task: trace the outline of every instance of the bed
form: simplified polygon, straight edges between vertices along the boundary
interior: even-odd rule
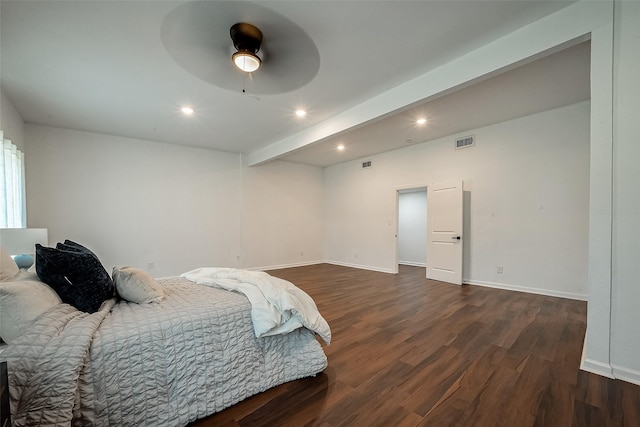
[[[147,303],[130,302],[117,296],[104,300],[96,311],[89,313],[63,302],[53,304],[26,325],[4,350],[2,356],[8,363],[13,425],[126,425],[180,426],[222,410],[248,397],[280,384],[319,373],[328,365],[319,337],[327,344],[331,338],[328,326],[319,314],[301,315],[294,308],[273,328],[256,325],[256,318],[263,315],[253,302],[253,297],[228,288],[233,284],[246,285],[253,280],[244,281],[245,276],[265,281],[273,278],[265,273],[229,269],[200,269],[184,276],[153,280],[163,296]],[[295,287],[296,291],[281,301],[283,307],[289,304],[292,296],[307,295]],[[32,276],[27,280],[20,280],[21,285],[39,279]],[[283,281],[276,279],[276,291],[280,292]]]

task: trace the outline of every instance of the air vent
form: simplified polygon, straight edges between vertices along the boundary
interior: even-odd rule
[[[472,134],[471,136],[466,136],[455,140],[455,149],[458,149],[471,147],[475,145],[475,138]]]
[[[372,163],[371,160],[366,161],[362,162],[362,167],[363,169],[370,168],[372,167]]]

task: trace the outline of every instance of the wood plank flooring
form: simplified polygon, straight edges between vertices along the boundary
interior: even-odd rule
[[[319,376],[287,383],[241,402],[217,414],[192,424],[198,426],[310,426],[327,427],[350,426],[513,426],[640,427],[640,387],[580,371],[579,366],[586,324],[586,302],[472,286],[458,286],[427,280],[424,268],[400,266],[400,273],[395,275],[324,264],[277,270],[269,273],[293,282],[312,296],[332,328],[333,342],[325,350],[330,365]]]

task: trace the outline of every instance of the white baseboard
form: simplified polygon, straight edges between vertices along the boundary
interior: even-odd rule
[[[330,264],[341,266],[349,267],[367,270],[380,272],[387,273],[392,273],[394,272],[390,269],[383,269],[378,267],[374,267],[363,265],[347,263],[340,262],[338,261],[326,260],[323,262]]]
[[[426,269],[426,263],[422,263],[407,261],[398,261],[399,264],[404,265],[419,267],[425,267]]]
[[[587,301],[588,295],[582,294],[559,291],[500,283],[465,279],[462,283],[466,284],[494,288],[536,294],[563,298],[583,301]],[[313,265],[324,263],[386,273],[394,273],[391,269],[344,262],[331,260],[316,260],[296,263],[246,268],[248,270],[272,270]],[[413,263],[400,261],[400,264],[409,265],[419,267],[426,267],[426,264]]]
[[[639,371],[613,364],[609,364],[589,359],[583,359],[579,369],[612,379],[616,379],[631,383],[631,384],[640,385],[640,371]]]
[[[463,280],[463,283],[473,285],[521,292],[543,295],[563,298],[583,301],[587,301],[588,295],[582,294],[559,291],[537,288],[527,287],[515,285],[511,285],[502,283],[489,282],[473,280]]]
[[[295,263],[276,265],[257,267],[252,267],[246,268],[247,270],[256,271],[274,270],[288,268],[306,266],[315,265],[325,263],[325,260],[318,260],[316,261],[310,261]]]
[[[613,374],[616,379],[619,379],[636,385],[640,385],[640,371],[622,367],[614,364],[611,365],[613,372]]]
[[[613,379],[615,378],[610,364],[597,361],[590,359],[582,359],[582,362],[580,368],[582,370],[599,375],[609,378]]]

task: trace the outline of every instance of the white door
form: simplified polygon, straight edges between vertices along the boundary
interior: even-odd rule
[[[462,181],[432,185],[428,187],[427,205],[428,209],[427,226],[427,252],[428,256],[426,274],[426,278],[462,285],[462,265],[463,251],[462,238],[463,216],[463,200]]]

